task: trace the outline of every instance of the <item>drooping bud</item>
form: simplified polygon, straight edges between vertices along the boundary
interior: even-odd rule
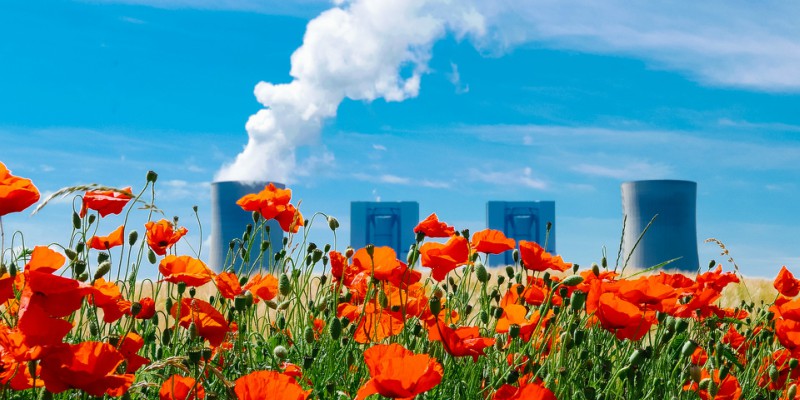
[[[693,352],[697,349],[698,345],[697,343],[692,340],[688,340],[683,344],[681,352],[682,357],[686,358],[692,355]]]
[[[72,219],[74,229],[79,230],[81,227],[81,219],[78,213],[77,212],[73,212]]]
[[[94,275],[94,280],[100,279],[102,277],[111,270],[111,263],[107,261],[105,261],[99,265]]]
[[[73,250],[69,248],[65,248],[64,251],[65,254],[69,260],[74,261],[77,257],[77,253]]]
[[[198,328],[194,321],[193,321],[189,324],[188,331],[188,335],[190,340],[194,340],[198,337],[199,331],[198,333]]]
[[[333,231],[334,231],[339,227],[339,223],[337,219],[335,217],[329,216],[328,216],[327,220],[329,228]]]
[[[147,182],[154,183],[157,181],[158,175],[157,173],[151,170],[147,172],[146,177]]]
[[[373,257],[374,253],[374,244],[367,244],[365,247],[367,254],[371,257]]]

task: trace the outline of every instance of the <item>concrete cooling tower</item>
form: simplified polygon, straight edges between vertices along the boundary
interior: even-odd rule
[[[245,231],[247,224],[253,224],[252,213],[243,210],[235,203],[243,196],[252,193],[258,193],[264,189],[268,182],[225,181],[211,183],[211,203],[212,207],[211,240],[209,267],[218,272],[224,267],[231,240],[241,239]],[[267,222],[270,229],[270,237],[266,238],[263,232],[253,229],[255,240],[252,251],[255,259],[261,242],[266,239],[270,240],[273,248],[281,249],[283,233],[277,221],[271,220]],[[237,271],[241,270],[242,265],[241,258],[237,258],[233,268]],[[277,188],[285,188],[284,184],[274,183]],[[270,258],[266,258],[264,265],[268,265]],[[239,249],[238,243],[234,251]],[[272,257],[273,251],[267,256]]]
[[[620,259],[623,264],[633,249],[628,266],[639,268],[648,268],[675,258],[681,257],[666,267],[689,271],[695,270],[699,267],[696,225],[696,202],[697,184],[691,181],[669,180],[646,180],[626,182],[621,185],[623,213],[627,217],[623,241],[623,252]],[[652,218],[658,215],[634,249],[638,238]]]

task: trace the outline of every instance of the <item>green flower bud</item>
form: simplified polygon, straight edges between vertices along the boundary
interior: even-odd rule
[[[329,228],[333,231],[334,231],[340,226],[338,220],[335,218],[331,216],[328,216],[327,220]]]
[[[182,281],[181,281],[177,283],[177,289],[179,296],[183,294],[185,291],[186,287],[186,283]]]
[[[89,325],[90,333],[93,336],[97,336],[99,333],[99,328],[96,322],[92,321],[91,321]]]
[[[99,265],[94,275],[94,280],[100,279],[102,277],[111,270],[111,263],[107,261],[105,261]]]
[[[570,287],[575,286],[582,283],[585,279],[580,275],[572,275],[567,277],[560,283],[564,286]]]
[[[129,233],[128,240],[129,245],[132,246],[137,242],[138,238],[138,232],[134,230]]]
[[[441,309],[441,299],[438,297],[434,296],[429,299],[429,303],[428,303],[431,313],[435,316],[436,316],[440,313]]]
[[[148,252],[148,261],[152,264],[156,264],[157,258],[156,259],[156,254],[151,250],[153,249],[149,249]]]
[[[74,261],[77,257],[77,253],[73,250],[69,248],[65,248],[64,251],[65,254],[69,260]]]
[[[698,344],[692,340],[688,340],[683,344],[681,352],[682,357],[686,358],[690,356],[691,356],[698,346]]]
[[[81,229],[81,219],[78,213],[77,212],[73,212],[72,216],[72,220],[74,229],[79,230]]]
[[[488,274],[487,270],[483,264],[478,264],[475,270],[476,276],[479,282],[484,283],[484,284],[488,282],[490,278],[489,274]]]
[[[86,282],[89,278],[89,277],[88,273],[84,272],[84,273],[78,275],[77,280],[81,282]]]
[[[330,335],[333,340],[338,340],[341,335],[342,331],[342,324],[340,319],[335,317],[334,317],[331,322],[328,328],[329,332]]]
[[[273,353],[274,357],[280,360],[284,360],[284,359],[288,358],[288,351],[284,346],[280,345],[278,345],[273,349]]]
[[[198,336],[199,335],[198,328],[194,321],[193,321],[189,324],[188,331],[189,339],[191,340],[195,340]]]
[[[310,326],[306,326],[303,333],[305,341],[310,344],[313,344],[315,341],[315,334],[313,328]]]
[[[374,244],[367,244],[365,248],[367,253],[370,257],[373,257],[374,253]]]
[[[575,290],[570,297],[570,307],[574,312],[578,312],[582,310],[585,303],[586,297],[586,293],[579,290]]]
[[[282,273],[279,278],[279,293],[283,296],[287,296],[291,291],[292,290],[291,283],[287,274],[283,273]]]
[[[247,306],[245,297],[242,295],[236,295],[234,299],[234,307],[236,311],[241,312],[245,311],[245,310]]]

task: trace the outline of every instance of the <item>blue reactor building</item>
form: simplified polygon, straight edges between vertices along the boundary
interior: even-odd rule
[[[390,202],[373,202],[357,201],[351,203],[351,220],[350,243],[353,248],[358,249],[370,244],[377,246],[388,246],[395,250],[400,260],[405,261],[410,247],[415,241],[414,227],[419,223],[419,203],[412,201]]]
[[[501,231],[508,237],[517,241],[524,240],[538,243],[550,253],[556,253],[556,244],[555,201],[488,201],[487,206],[487,224],[488,228]],[[489,257],[490,265],[495,266],[511,265],[514,263],[512,251],[507,251],[502,254]],[[548,236],[547,229],[548,221],[552,225]]]

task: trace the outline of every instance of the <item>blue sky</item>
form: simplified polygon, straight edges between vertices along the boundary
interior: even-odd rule
[[[325,2],[156,0],[98,1],[13,1],[0,4],[0,159],[16,174],[31,178],[45,195],[65,186],[91,182],[140,188],[149,168],[160,173],[158,205],[170,216],[180,215],[194,247],[202,241],[190,208],[198,204],[205,237],[210,230],[209,185],[224,165],[229,165],[264,125],[244,125],[268,103],[281,112],[307,111],[306,99],[319,106],[289,140],[268,161],[288,168],[265,169],[289,183],[304,212],[323,211],[341,220],[340,242],[347,242],[350,200],[418,200],[423,217],[432,212],[459,228],[483,229],[487,200],[556,200],[559,254],[583,265],[599,260],[604,245],[614,259],[622,225],[620,182],[637,179],[685,179],[698,181],[698,237],[722,239],[746,275],[771,276],[782,266],[800,268],[798,203],[800,199],[800,28],[795,24],[800,8],[782,3],[754,8],[746,2],[710,2],[675,11],[668,2],[626,7],[616,1],[598,3],[530,1],[465,2],[446,7],[434,0],[343,2],[339,11],[316,16],[335,5]],[[3,219],[6,229],[24,231],[28,242],[68,241],[70,201],[52,203],[34,218],[21,213]],[[700,243],[701,260],[720,259],[716,246]],[[316,229],[311,239],[319,243],[332,240],[326,229]],[[303,83],[299,89],[290,86],[253,88],[261,81],[276,84]],[[109,232],[121,222],[111,217],[100,229]],[[335,25],[336,18],[347,18],[352,24]]]

